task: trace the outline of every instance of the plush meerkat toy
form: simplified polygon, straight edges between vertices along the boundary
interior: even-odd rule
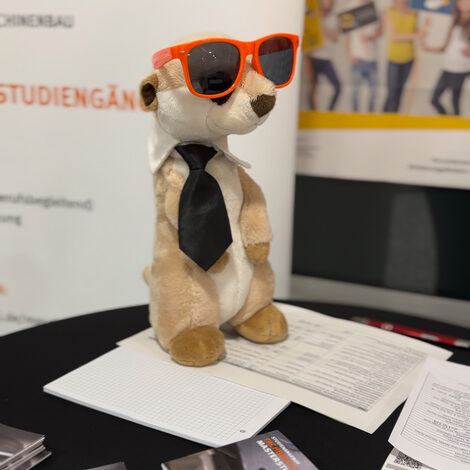
[[[168,350],[173,360],[183,365],[202,366],[216,361],[224,351],[224,337],[218,327],[227,321],[246,339],[260,343],[273,343],[285,339],[289,331],[284,316],[272,303],[274,276],[268,260],[271,232],[262,191],[243,169],[249,165],[236,157],[228,150],[227,139],[228,134],[245,134],[264,122],[275,103],[276,88],[287,85],[293,77],[298,37],[290,34],[276,34],[251,42],[241,42],[222,36],[200,36],[155,53],[153,57],[155,71],[141,83],[140,90],[143,106],[155,115],[148,146],[150,166],[154,177],[156,220],[153,262],[143,271],[150,288],[150,322],[162,347]]]

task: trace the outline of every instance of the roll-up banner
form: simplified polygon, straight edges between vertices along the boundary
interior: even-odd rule
[[[304,63],[301,89],[297,173],[301,175],[465,189],[470,189],[470,2],[466,0],[306,0],[305,31],[308,36],[311,11],[317,11],[317,38],[318,47],[304,48]]]
[[[139,108],[138,84],[151,72],[151,54],[190,34],[217,31],[242,40],[251,40],[276,32],[301,33],[304,8],[303,1],[262,0],[215,3],[209,0],[139,1],[71,1],[46,0],[41,2],[4,0],[0,10],[0,323],[32,324],[84,313],[148,302],[148,290],[141,276],[142,269],[151,261],[154,224],[152,179],[147,162],[147,138],[153,117]],[[229,138],[230,149],[236,155],[252,164],[251,175],[265,191],[274,235],[271,258],[277,277],[276,296],[288,296],[297,114],[298,80],[289,86],[279,91],[276,107],[265,124],[249,135]]]

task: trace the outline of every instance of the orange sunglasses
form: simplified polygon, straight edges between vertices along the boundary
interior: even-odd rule
[[[194,95],[205,98],[218,98],[227,95],[233,91],[242,77],[247,55],[252,55],[252,65],[255,71],[272,81],[276,88],[282,88],[290,83],[294,74],[297,48],[299,43],[299,36],[285,33],[274,34],[252,41],[245,42],[226,38],[208,38],[177,45],[158,51],[153,55],[152,60],[155,69],[160,68],[172,59],[177,59],[181,61],[187,86]]]

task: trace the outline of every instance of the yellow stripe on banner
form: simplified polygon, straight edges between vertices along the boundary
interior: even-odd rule
[[[309,111],[301,111],[299,114],[299,128],[302,129],[470,129],[470,118],[466,118],[451,116],[416,116],[393,114],[373,114],[325,112]]]

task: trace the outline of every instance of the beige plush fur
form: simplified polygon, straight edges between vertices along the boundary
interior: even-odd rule
[[[208,325],[219,326],[217,295],[215,285],[211,278],[178,248],[177,218],[179,195],[183,185],[182,177],[172,170],[174,160],[170,157],[164,164],[160,172],[155,175],[155,190],[157,210],[156,233],[153,262],[151,266],[149,283],[151,295],[150,304],[150,321],[162,346],[167,350],[170,345],[170,341],[186,329]]]
[[[272,238],[272,234],[267,214],[265,198],[260,188],[247,174],[241,167],[238,167],[238,172],[244,196],[244,200],[240,219],[242,232],[242,237],[245,247],[262,243],[269,243]]]
[[[170,347],[170,353],[173,359],[181,364],[191,366],[202,366],[210,364],[217,360],[224,350],[224,337],[220,330],[213,326],[201,326],[187,329],[173,340]]]
[[[236,326],[235,328],[239,334],[254,342],[261,343],[275,343],[284,339],[287,335],[287,324],[285,318],[278,308],[271,304],[266,306],[258,311],[242,324]]]
[[[212,274],[216,274],[222,272],[225,268],[230,260],[230,256],[228,252],[225,252],[216,262],[209,270],[208,272]]]
[[[150,288],[150,320],[161,346],[166,349],[174,360],[184,365],[201,366],[216,361],[224,352],[224,339],[218,327],[228,320],[240,334],[253,341],[268,343],[283,340],[287,334],[287,325],[281,313],[272,304],[274,276],[268,260],[269,246],[272,237],[264,196],[260,188],[241,167],[243,163],[229,152],[225,140],[228,134],[249,132],[265,121],[275,101],[275,88],[271,82],[254,71],[247,62],[240,84],[225,103],[218,104],[209,99],[196,97],[187,90],[180,61],[172,60],[145,79],[141,85],[142,105],[155,113],[155,129],[149,141],[149,158],[154,177],[156,220],[153,262],[144,270],[143,275]],[[209,162],[206,169],[218,181],[224,197],[230,221],[233,241],[230,247],[206,273],[178,248],[178,211],[180,195],[189,171],[181,156],[172,148],[179,143],[195,141],[214,146],[219,151]]]
[[[253,315],[260,310],[271,303],[274,290],[274,274],[269,262],[267,261],[263,263],[255,265],[253,271],[253,276],[250,284],[250,288],[245,302],[243,306],[235,316],[230,320],[230,324],[237,326],[248,320]]]

